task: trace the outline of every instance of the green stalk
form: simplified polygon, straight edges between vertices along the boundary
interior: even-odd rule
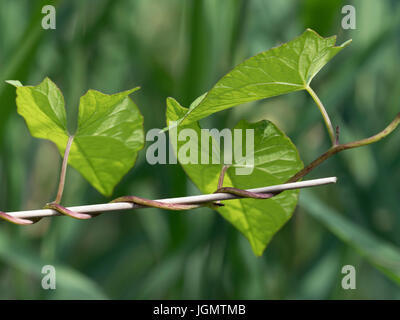
[[[68,162],[68,159],[74,136],[70,136],[68,140],[68,141],[64,155],[63,160],[60,176],[60,178],[56,200],[52,203],[59,204],[61,202],[63,194],[65,183],[66,174]]]
[[[399,126],[400,122],[400,112],[391,123],[383,130],[377,134],[365,139],[360,140],[344,144],[335,144],[327,151],[311,163],[288,180],[288,183],[298,181],[318,166],[323,162],[332,156],[342,151],[349,149],[356,148],[368,145],[379,141],[384,138],[390,134]]]
[[[325,124],[326,127],[333,146],[337,145],[337,141],[333,127],[331,121],[327,112],[324,106],[321,101],[317,95],[310,86],[306,86],[306,88],[305,88],[307,91],[311,96],[317,105],[323,117]]]

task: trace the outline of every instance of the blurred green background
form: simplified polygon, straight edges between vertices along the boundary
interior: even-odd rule
[[[55,197],[61,160],[52,143],[31,138],[22,118],[16,114],[15,89],[3,82],[8,79],[17,79],[26,84],[38,84],[46,75],[55,81],[64,93],[71,131],[75,122],[79,97],[90,88],[112,93],[140,85],[143,89],[133,96],[145,118],[145,130],[165,127],[165,98],[171,95],[187,106],[239,62],[255,54],[292,39],[309,27],[326,37],[337,33],[339,44],[352,37],[353,43],[324,68],[313,82],[313,87],[326,106],[334,124],[340,126],[342,142],[367,137],[383,129],[399,111],[400,97],[400,4],[397,0],[330,1],[262,0],[74,0],[65,1],[0,0],[0,208],[4,211],[40,208]],[[122,299],[400,299],[400,129],[387,139],[371,146],[337,155],[308,177],[338,176],[339,184],[300,193],[299,205],[290,222],[275,236],[262,257],[256,258],[245,238],[215,212],[205,209],[176,213],[153,209],[140,210],[130,213],[111,213],[83,222],[63,217],[43,220],[29,228],[0,223],[0,299],[108,298]],[[285,131],[297,145],[304,162],[308,163],[330,146],[319,111],[306,93],[301,92],[257,102],[219,113],[205,120],[203,125],[218,128],[231,127],[242,118],[249,120],[270,119]],[[151,198],[192,195],[199,193],[178,165],[152,166],[146,163],[144,149],[134,168],[117,187],[114,196],[133,194]],[[74,169],[68,171],[64,205],[101,203],[110,200],[101,197]],[[41,288],[41,267],[48,264],[56,265],[58,290],[46,291]],[[53,3],[57,11],[57,30],[41,29],[41,7]],[[341,8],[346,4],[354,4],[357,15],[357,30],[341,29]],[[343,290],[341,268],[349,263],[357,269],[357,290]]]

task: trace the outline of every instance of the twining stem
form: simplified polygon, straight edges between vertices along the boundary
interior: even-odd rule
[[[168,209],[172,204],[173,210],[183,210],[200,207],[212,202],[240,198],[269,198],[277,195],[286,190],[319,185],[336,182],[336,178],[319,179],[310,181],[297,182],[323,162],[333,155],[341,151],[371,144],[376,142],[384,138],[393,132],[400,125],[400,112],[393,121],[383,130],[377,134],[368,138],[344,144],[337,144],[333,146],[326,152],[292,177],[286,184],[270,187],[259,188],[247,190],[243,190],[232,188],[223,188],[218,190],[218,192],[224,192],[205,195],[157,200],[151,200],[135,197],[130,197],[129,199],[117,199],[115,203],[68,208],[62,207],[55,203],[47,204],[46,209],[23,212],[4,213],[0,211],[0,218],[18,224],[30,224],[39,220],[43,217],[64,214],[79,219],[87,219],[101,212],[120,210],[126,210],[145,207],[160,207],[160,205],[167,205]],[[56,201],[61,201],[63,187],[65,180],[66,166],[70,149],[74,138],[70,137],[68,142],[64,157],[59,190]],[[222,186],[223,180],[228,166],[224,166],[219,179],[218,186]],[[117,203],[119,201],[128,200],[129,203]],[[262,197],[254,193],[263,193]],[[180,209],[175,205],[183,205]],[[34,222],[26,219],[30,219],[35,218]]]
[[[224,165],[222,168],[218,181],[218,184],[217,189],[219,189],[223,187],[224,178],[227,170],[229,169],[230,165]]]
[[[59,205],[62,197],[65,181],[68,158],[73,140],[73,136],[69,138],[65,152],[61,171],[59,188],[56,201],[47,205],[45,209],[32,211],[22,212],[6,213],[0,211],[0,218],[18,224],[24,225],[33,223],[40,220],[44,216],[60,215],[65,215],[79,219],[88,219],[105,211],[124,210],[146,207],[158,207],[175,210],[186,210],[190,208],[197,208],[211,203],[218,204],[219,201],[240,198],[251,198],[266,199],[277,195],[286,190],[315,186],[330,183],[336,183],[336,178],[319,179],[312,181],[297,182],[331,156],[341,151],[371,144],[381,140],[393,132],[400,125],[400,112],[393,121],[383,130],[377,134],[368,138],[344,144],[339,144],[338,140],[338,129],[334,144],[330,149],[293,176],[286,184],[276,186],[244,190],[233,188],[220,188],[217,193],[206,195],[158,200],[152,200],[136,197],[127,197],[116,199],[113,203],[70,208],[66,208]],[[222,187],[224,177],[229,166],[224,166],[221,173],[218,183],[218,187]]]
[[[219,175],[217,190],[218,190],[223,187],[223,184],[226,172],[229,168],[232,165],[224,165],[222,168],[221,172],[220,173],[220,177]],[[219,201],[216,201],[215,204],[218,205],[222,202]]]
[[[310,86],[308,86],[304,89],[306,89],[313,99],[317,105],[322,115],[331,140],[333,146],[337,146],[337,141],[336,137],[335,132],[328,114],[324,106],[321,101],[317,95]]]
[[[57,195],[55,201],[52,203],[59,204],[60,204],[63,194],[65,183],[66,174],[68,162],[68,159],[74,136],[70,136],[68,140],[63,159],[62,167],[61,170],[59,183]]]
[[[86,216],[79,217],[75,214],[71,215],[71,213],[88,214],[92,215],[101,213],[135,209],[153,207],[146,200],[145,205],[130,202],[115,202],[103,204],[89,205],[65,208],[55,204],[49,204],[43,209],[27,211],[11,212],[5,213],[0,211],[0,217],[9,221],[13,218],[24,219],[30,219],[35,218],[40,219],[44,217],[63,215],[67,215],[86,220]],[[161,203],[166,204],[185,205],[180,209],[187,210],[187,206],[199,208],[210,203],[223,200],[228,200],[242,198],[243,196],[230,193],[214,193],[210,194],[206,194],[191,196],[155,200],[157,205]],[[244,190],[253,193],[264,193],[262,194],[278,193],[286,190],[290,190],[313,187],[336,183],[336,177],[323,178],[310,180],[287,184],[276,185]]]
[[[297,173],[285,183],[291,183],[296,182],[302,178],[326,160],[333,155],[343,150],[355,148],[371,144],[384,138],[396,129],[400,122],[400,112],[393,121],[383,130],[377,134],[368,138],[344,144],[339,144],[339,128],[337,127],[334,139],[335,143],[330,149]],[[285,190],[281,190],[277,192],[269,193],[257,194],[236,188],[228,187],[223,188],[224,177],[229,166],[225,165],[222,168],[218,181],[218,188],[216,192],[226,192],[248,198],[268,199],[279,194]],[[219,204],[220,200],[216,203]]]
[[[376,142],[384,138],[394,131],[400,123],[400,112],[391,123],[383,130],[377,134],[368,138],[344,144],[336,144],[323,154],[300,171],[287,181],[287,183],[293,182],[297,181],[302,178],[322,163],[333,155],[344,150],[355,148],[368,145]]]

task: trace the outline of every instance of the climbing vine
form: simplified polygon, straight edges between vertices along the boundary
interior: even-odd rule
[[[111,203],[128,203],[140,207],[154,207],[169,210],[189,210],[205,206],[215,209],[248,239],[256,255],[261,255],[273,236],[291,217],[297,204],[300,185],[268,191],[253,191],[258,188],[298,182],[327,159],[339,152],[375,143],[392,133],[400,123],[400,114],[382,131],[368,138],[353,142],[340,143],[339,128],[333,126],[326,108],[311,86],[312,78],[337,54],[352,41],[336,46],[336,37],[323,38],[309,28],[300,36],[289,42],[261,53],[243,62],[219,80],[211,90],[199,97],[187,109],[172,98],[167,98],[166,119],[167,127],[177,160],[193,183],[205,194],[226,194],[230,196],[201,202],[172,200],[168,201],[146,199],[138,196],[125,196],[115,199]],[[77,132],[73,134],[68,132],[64,98],[61,92],[49,78],[45,78],[38,86],[24,86],[18,81],[7,81],[16,87],[17,111],[25,120],[30,132],[33,137],[49,140],[55,144],[63,158],[58,190],[56,199],[44,207],[49,210],[78,219],[89,219],[102,213],[102,211],[82,212],[65,207],[61,204],[68,164],[73,167],[97,190],[106,197],[111,196],[115,187],[125,174],[133,168],[139,152],[144,146],[143,118],[137,106],[130,97],[138,88],[110,95],[90,89],[80,100]],[[213,156],[223,152],[214,137],[210,136],[207,142],[211,147],[212,153],[195,153],[196,162],[187,162],[185,156],[198,141],[179,140],[179,135],[189,129],[200,137],[202,129],[198,121],[217,112],[249,102],[289,93],[303,90],[311,96],[323,118],[332,146],[328,151],[304,167],[296,147],[285,133],[268,120],[252,123],[242,120],[232,129],[241,132],[252,132],[252,160],[250,164],[245,157],[235,155],[230,162],[214,160]],[[0,212],[0,217],[16,224],[26,225],[39,221],[42,216],[19,217],[11,213]],[[250,144],[243,135],[234,135],[233,143],[246,147]],[[238,174],[237,169],[243,169],[252,168],[247,174]]]

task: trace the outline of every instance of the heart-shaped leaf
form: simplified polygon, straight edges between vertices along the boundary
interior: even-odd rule
[[[199,120],[216,112],[244,103],[288,93],[307,89],[311,81],[326,63],[351,42],[351,39],[339,46],[335,46],[336,36],[324,38],[311,29],[307,29],[302,35],[289,42],[261,53],[241,63],[225,76],[207,93],[200,97],[198,101],[191,106],[178,122],[184,124]]]
[[[103,195],[110,196],[115,186],[133,166],[136,160],[138,151],[142,149],[144,144],[143,118],[135,104],[128,96],[139,88],[130,90],[115,94],[109,95],[90,89],[80,100],[77,132],[74,137],[69,156],[68,163],[77,170]],[[18,112],[25,120],[32,136],[54,142],[63,156],[70,134],[68,133],[64,99],[62,93],[50,79],[46,78],[38,86],[23,86],[17,81],[8,81],[17,87],[17,104]]]
[[[247,149],[246,141],[244,132],[249,129],[254,131],[254,153],[246,156],[254,157],[253,171],[247,175],[236,175],[236,169],[250,167],[245,158],[234,159],[225,176],[224,187],[232,187],[244,189],[254,188],[284,183],[297,172],[302,169],[303,165],[296,148],[287,136],[269,121],[261,121],[253,124],[242,121],[234,128],[242,130],[242,151]],[[249,241],[255,254],[261,255],[274,234],[286,223],[293,213],[298,200],[298,191],[294,190],[284,192],[268,200],[244,199],[226,201],[224,207],[218,208],[219,213],[236,227]],[[192,151],[198,148],[197,144],[201,139],[187,141],[178,136],[186,129],[193,129],[198,137],[202,136],[198,122],[189,124],[177,126],[169,131],[171,141],[176,141],[178,159],[185,171],[198,188],[205,193],[212,193],[217,189],[219,176],[224,164],[212,164],[212,152],[209,153],[208,165],[198,160],[198,164],[187,163],[180,158],[182,149],[191,150],[187,143],[194,143]],[[173,122],[178,120],[188,111],[175,100],[170,97],[167,101],[167,117],[168,125],[174,126]],[[204,148],[208,146],[201,144],[201,152],[198,152],[198,157],[204,156]],[[214,140],[214,153],[221,153]],[[233,145],[238,145],[238,141],[234,140],[237,136],[233,135]]]

